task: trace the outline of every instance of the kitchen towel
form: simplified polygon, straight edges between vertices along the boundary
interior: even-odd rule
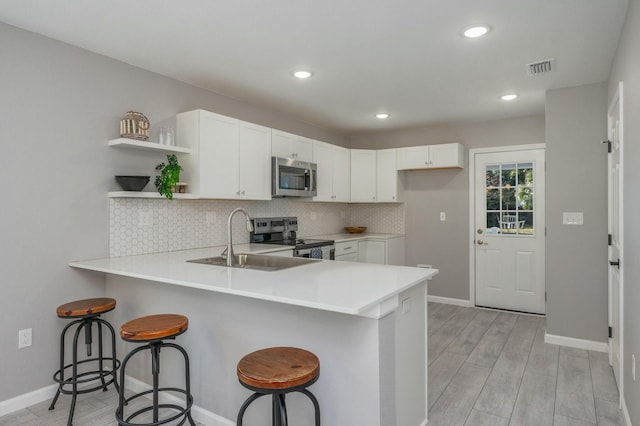
[[[316,248],[311,248],[310,253],[310,258],[317,259],[322,259],[323,257],[323,253],[321,248],[319,247],[314,247]]]

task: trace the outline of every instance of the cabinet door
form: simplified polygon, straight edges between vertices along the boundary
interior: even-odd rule
[[[398,170],[424,169],[429,167],[429,150],[428,146],[417,146],[413,147],[404,147],[398,149]]]
[[[387,249],[386,241],[380,240],[366,240],[364,241],[359,241],[358,246],[358,261],[360,262],[382,264],[386,264],[386,247]]]
[[[376,151],[370,150],[351,150],[351,201],[358,202],[376,202]]]
[[[246,199],[267,200],[271,199],[271,129],[266,127],[240,121],[239,128],[239,187],[240,197]]]
[[[429,148],[429,167],[432,168],[459,167],[463,167],[463,157],[464,151],[461,144],[455,143],[450,144],[430,145]]]
[[[218,198],[237,198],[239,189],[239,120],[211,113],[201,113],[200,120],[199,151],[200,161],[200,196]]]
[[[333,149],[332,145],[318,141],[313,141],[313,162],[317,164],[317,195],[314,199],[314,201],[333,201],[333,176],[334,172],[333,155]]]
[[[345,261],[358,262],[358,254],[356,253],[351,253],[347,254],[334,257],[336,261]]]
[[[334,146],[333,149],[333,201],[344,202],[349,202],[351,199],[351,187],[350,183],[351,177],[351,173],[350,150],[342,147]]]
[[[301,161],[311,162],[313,157],[313,140],[297,135],[277,130],[273,130],[272,135],[272,155],[277,157],[288,158],[292,158]]]
[[[377,159],[377,171],[376,175],[377,183],[377,202],[393,202],[398,201],[398,182],[397,159],[397,149],[385,149],[376,151]]]

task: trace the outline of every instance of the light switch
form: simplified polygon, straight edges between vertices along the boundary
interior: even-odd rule
[[[440,221],[446,221],[446,212],[440,212]]]
[[[581,212],[563,212],[563,224],[568,225],[583,225],[583,213]]]

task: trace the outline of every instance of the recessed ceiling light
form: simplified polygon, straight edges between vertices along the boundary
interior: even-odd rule
[[[505,94],[501,96],[500,95],[500,99],[506,101],[511,101],[515,99],[520,95],[517,94]]]
[[[293,72],[293,75],[297,78],[302,79],[306,79],[312,76],[312,74],[310,71],[300,70],[298,71]]]
[[[386,113],[379,113],[375,114],[375,117],[382,120],[385,119],[389,118],[390,114]]]
[[[480,37],[485,35],[492,29],[488,25],[480,24],[470,26],[466,27],[461,31],[463,35],[468,38],[475,38]]]

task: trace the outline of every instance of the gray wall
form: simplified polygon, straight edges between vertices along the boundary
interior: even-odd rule
[[[99,296],[104,293],[104,277],[96,274],[78,272],[66,266],[70,260],[104,257],[108,255],[108,206],[107,191],[117,189],[112,175],[132,172],[154,174],[153,166],[163,158],[153,154],[108,148],[105,141],[118,137],[119,119],[130,109],[144,112],[153,124],[186,110],[203,108],[264,125],[343,145],[347,142],[340,136],[275,113],[266,111],[64,44],[0,23],[0,51],[2,55],[0,70],[0,139],[2,146],[4,182],[0,225],[4,244],[0,264],[3,275],[0,291],[0,311],[2,315],[0,358],[0,401],[49,385],[56,366],[59,334],[66,321],[55,318],[55,309],[59,304],[76,299]],[[33,327],[33,346],[22,350],[17,349],[18,329]]]
[[[623,174],[624,208],[624,260],[623,258],[624,290],[624,396],[633,424],[640,424],[640,381],[631,381],[631,357],[633,353],[640,362],[640,312],[637,308],[640,304],[640,262],[640,223],[637,218],[640,207],[640,192],[637,187],[640,182],[640,120],[640,38],[640,2],[636,0],[630,1],[625,24],[614,62],[609,82],[609,100],[611,100],[619,81],[624,81],[623,107],[624,121],[624,170]]]
[[[471,124],[445,125],[357,136],[351,139],[350,148],[383,148],[461,142],[467,149],[465,156],[465,170],[438,170],[419,172],[405,172],[405,218],[406,242],[405,264],[414,266],[419,263],[431,264],[442,271],[429,284],[429,295],[465,300],[469,300],[469,200],[468,149],[475,148],[543,143],[545,120],[543,116],[528,117]],[[447,212],[447,220],[442,222],[438,219],[441,211]]]
[[[607,155],[606,145],[599,143],[606,138],[607,90],[606,83],[548,91],[546,103],[546,136],[547,140],[546,161],[547,166],[546,193],[547,258],[546,263],[547,309],[547,332],[550,334],[603,342],[607,340]],[[584,212],[584,226],[562,225],[562,212]]]

